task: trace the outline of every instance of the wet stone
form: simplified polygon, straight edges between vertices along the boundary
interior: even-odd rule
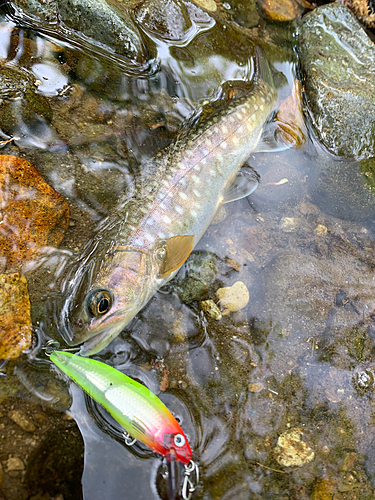
[[[85,46],[94,49],[94,40],[120,55],[124,56],[133,64],[143,63],[147,61],[148,55],[136,25],[133,21],[128,7],[131,2],[114,2],[102,0],[91,1],[87,0],[53,0],[46,2],[42,0],[15,0],[15,4],[24,14],[36,17],[41,21],[51,23],[49,30],[59,32],[59,25],[72,30],[69,34],[72,39],[78,39]],[[152,46],[150,42],[149,47],[152,52]]]
[[[231,312],[236,312],[244,308],[248,304],[249,300],[249,293],[248,289],[244,283],[238,281],[231,287],[225,287],[217,290],[216,294],[219,300],[223,311],[222,313],[224,316],[229,314]]]
[[[14,471],[23,471],[25,468],[25,466],[22,460],[16,457],[10,457],[6,462],[6,468],[7,472]]]
[[[206,313],[206,315],[214,319],[219,320],[222,318],[222,314],[219,307],[215,304],[213,300],[210,299],[205,301],[200,302],[199,307],[200,309]]]
[[[312,7],[307,1],[303,0],[263,0],[261,3],[262,11],[265,17],[271,21],[284,22],[292,21],[294,19],[298,17],[307,9],[311,9]]]
[[[12,359],[16,358],[26,349],[31,346],[32,332],[32,326],[30,312],[30,304],[26,278],[18,273],[0,275],[0,359]]]
[[[308,463],[313,460],[315,455],[314,451],[309,443],[304,440],[305,436],[305,431],[301,428],[295,428],[287,431],[280,435],[277,442],[277,445],[274,450],[275,457],[279,464],[286,467],[300,467]]]
[[[304,84],[311,121],[321,141],[332,154],[360,158],[366,158],[375,155],[375,46],[364,30],[346,7],[337,3],[331,3],[317,8],[303,18],[299,34],[301,67],[304,78]]]
[[[37,124],[38,118],[43,118],[49,122],[52,118],[52,112],[48,102],[44,96],[37,92],[36,81],[35,77],[25,70],[14,66],[10,67],[5,65],[0,68],[0,128],[8,135],[12,135],[24,126],[32,127]]]
[[[28,261],[36,259],[42,255],[45,247],[58,247],[68,227],[69,219],[69,208],[63,197],[47,184],[34,167],[26,160],[8,155],[0,155],[0,222],[1,226],[0,241],[0,253],[3,270],[17,270]]]
[[[36,429],[36,427],[26,415],[20,411],[16,410],[10,412],[8,416],[12,420],[24,430],[28,432],[34,432]]]
[[[184,3],[171,0],[160,2],[153,0],[147,0],[135,8],[134,13],[135,17],[145,30],[156,35],[160,38],[167,41],[183,41],[193,35],[195,30],[190,18],[189,13]],[[209,16],[206,14],[209,20]]]

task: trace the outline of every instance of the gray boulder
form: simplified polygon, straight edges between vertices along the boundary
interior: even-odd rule
[[[375,155],[375,46],[361,26],[346,7],[337,2],[319,7],[304,17],[299,30],[299,52],[309,114],[313,125],[321,141],[328,150],[335,155],[359,158],[367,158]]]

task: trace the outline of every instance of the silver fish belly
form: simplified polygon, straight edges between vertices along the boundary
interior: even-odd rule
[[[184,140],[178,142],[151,160],[147,166],[153,173],[140,182],[133,197],[102,223],[80,257],[72,275],[63,290],[65,298],[58,316],[59,332],[70,345],[82,344],[81,355],[90,355],[99,352],[117,336],[160,287],[170,280],[177,272],[207,228],[221,203],[228,201],[225,196],[231,189],[240,169],[257,144],[264,125],[277,102],[277,92],[273,84],[270,68],[262,52],[256,48],[255,82],[251,90],[241,99],[229,101],[225,109],[213,114],[206,122],[190,132]]]

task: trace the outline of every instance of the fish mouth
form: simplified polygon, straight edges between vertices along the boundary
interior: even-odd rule
[[[90,337],[88,340],[84,341],[79,352],[81,356],[90,356],[98,353],[104,349],[108,345],[116,338],[123,328],[123,323],[119,324],[116,324],[108,328],[103,328],[99,330],[99,332]]]

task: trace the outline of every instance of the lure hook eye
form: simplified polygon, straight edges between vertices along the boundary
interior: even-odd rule
[[[184,446],[186,442],[186,441],[185,437],[181,434],[178,434],[174,436],[174,444],[178,447],[180,448]]]

